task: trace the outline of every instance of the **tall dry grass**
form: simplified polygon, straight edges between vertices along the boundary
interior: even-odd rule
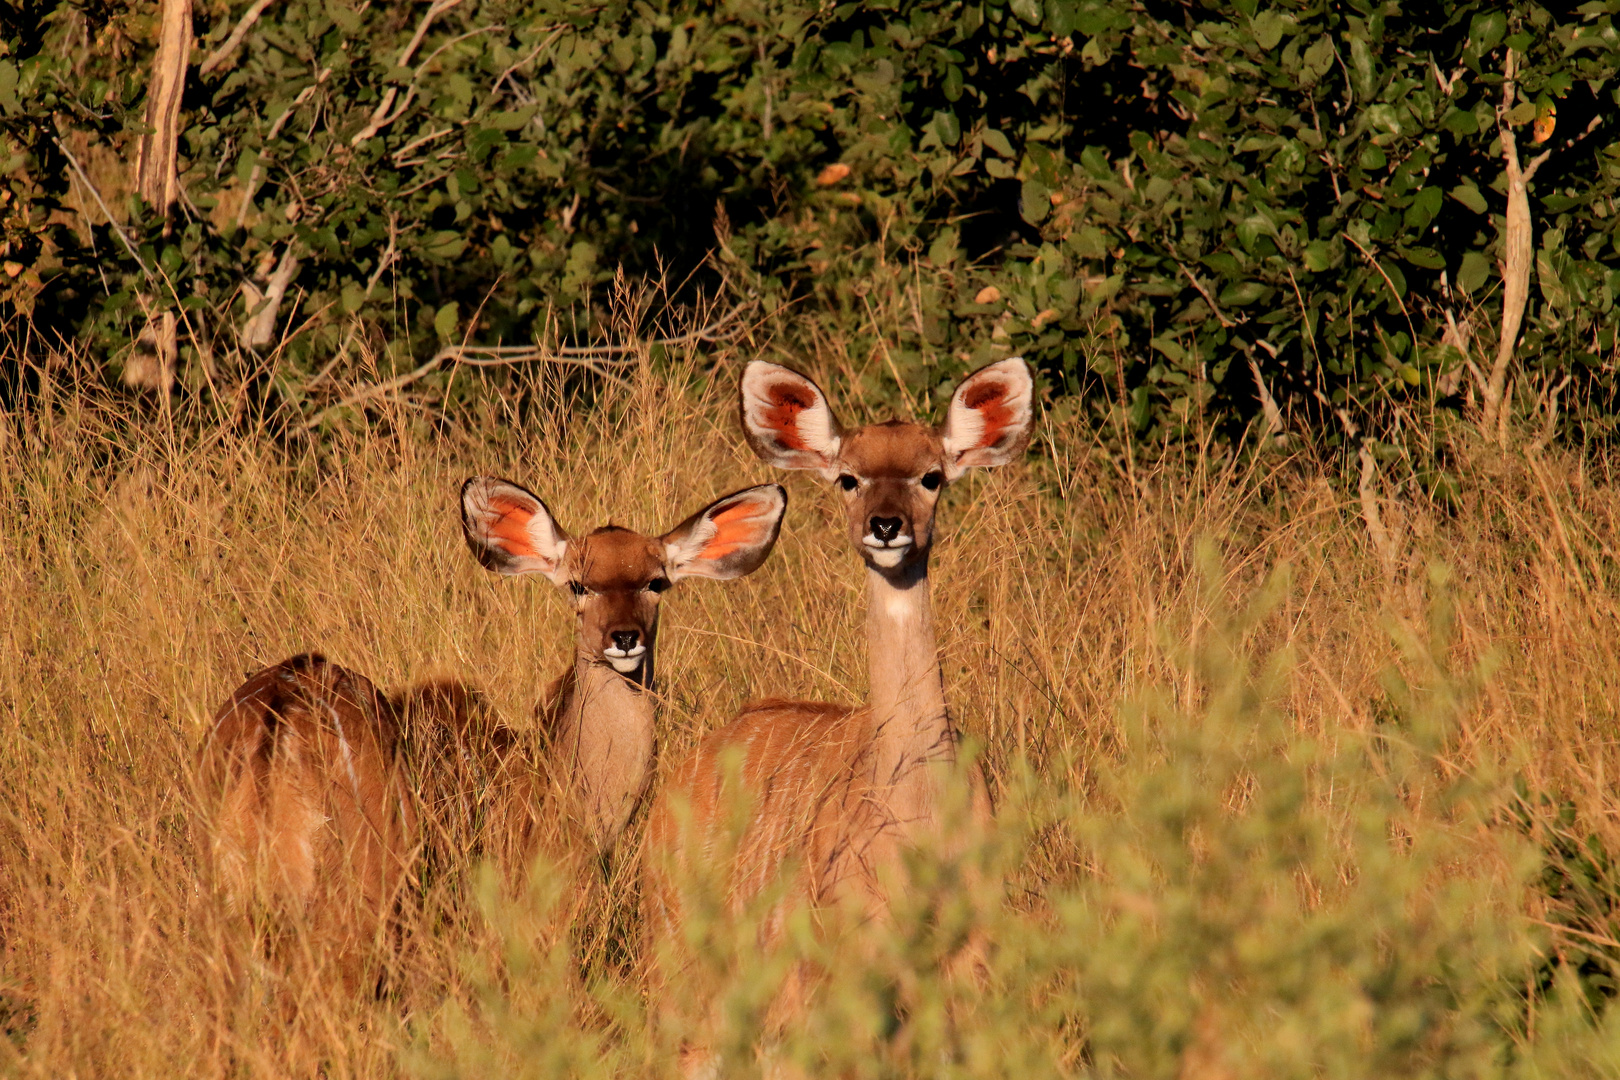
[[[630,371],[627,387],[603,385],[587,408],[541,371],[514,406],[468,410],[431,432],[403,405],[366,432],[286,443],[262,423],[190,433],[130,405],[65,391],[7,422],[0,472],[8,509],[0,528],[0,1062],[18,1075],[369,1076],[475,1068],[466,1047],[511,1038],[488,1068],[511,1068],[525,1044],[490,1018],[533,1012],[581,1034],[545,1068],[670,1070],[634,1026],[640,943],[636,899],[639,817],[571,935],[543,934],[544,911],[442,895],[416,913],[403,975],[384,996],[345,996],[335,978],[285,986],[211,888],[196,849],[191,760],[214,709],[248,671],[312,648],[392,689],[449,674],[483,687],[509,724],[528,731],[539,692],[571,656],[571,617],[547,583],[494,579],[465,553],[454,500],[464,476],[507,475],[541,494],[569,531],[613,522],[660,532],[721,493],[768,479],[786,483],[791,500],[778,549],[760,572],[738,583],[686,582],[666,597],[660,636],[659,772],[750,697],[785,694],[854,702],[864,693],[863,572],[844,541],[837,501],[805,475],[775,475],[749,454],[735,427],[735,379],[749,355],[725,350]],[[1230,460],[1191,450],[1125,463],[1078,420],[1046,420],[1027,464],[968,478],[947,493],[934,558],[936,616],[951,708],[979,746],[1006,813],[1023,812],[1030,790],[1061,792],[1101,820],[1130,810],[1104,773],[1135,752],[1131,703],[1151,686],[1168,707],[1203,716],[1221,676],[1194,662],[1216,634],[1235,634],[1250,653],[1287,656],[1273,678],[1274,709],[1289,733],[1329,748],[1361,746],[1389,717],[1389,670],[1429,679],[1399,647],[1404,635],[1428,640],[1438,562],[1450,568],[1456,631],[1440,645],[1450,670],[1483,672],[1439,757],[1441,772],[1509,777],[1575,805],[1575,829],[1620,849],[1615,793],[1620,496],[1606,461],[1567,452],[1503,455],[1457,443],[1465,495],[1451,510],[1396,493],[1382,504],[1400,548],[1390,565],[1370,545],[1352,483],[1308,461],[1264,452]],[[1037,831],[1007,868],[1009,906],[1039,913],[1049,894],[1095,873],[1094,849]],[[1524,889],[1511,852],[1488,845],[1449,872],[1494,889],[1505,917],[1558,922],[1551,903]],[[850,376],[880,379],[883,368],[832,355],[775,358],[807,368],[838,396]],[[1286,564],[1290,581],[1260,617],[1220,632],[1221,619]],[[1060,1037],[1075,1072],[1098,1067],[1081,1030]],[[1196,1038],[1177,1069],[1216,1076]],[[1213,584],[1195,554],[1203,537],[1221,556]],[[847,397],[834,406],[850,424],[873,414]],[[1537,929],[1537,947],[1554,954],[1566,939]]]

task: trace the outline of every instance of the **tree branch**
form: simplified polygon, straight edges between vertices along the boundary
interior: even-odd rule
[[[102,210],[109,226],[119,238],[144,275],[149,279],[156,280],[151,270],[147,267],[129,236],[116,221],[98,189],[90,180],[77,160],[60,139],[53,135],[52,141],[63,155],[78,178],[94,198]]]
[[[615,366],[628,366],[634,362],[626,353],[657,345],[671,347],[700,342],[723,340],[736,319],[749,305],[745,303],[734,307],[724,315],[697,330],[685,334],[628,344],[547,348],[539,345],[513,346],[480,346],[464,344],[446,346],[416,369],[382,382],[358,388],[333,405],[323,409],[299,428],[300,433],[310,431],[336,410],[397,392],[437,371],[447,362],[475,367],[498,367],[537,362],[582,367],[621,386],[629,387],[628,381],[608,368]]]
[[[199,76],[205,76],[229,59],[241,43],[249,31],[274,0],[256,0],[220,46],[199,65],[198,72]]]
[[[400,111],[390,114],[397,94],[397,87],[389,87],[384,93],[368,124],[350,140],[350,146],[357,146],[373,137],[384,127],[403,113],[405,106],[401,106]],[[419,23],[412,37],[400,55],[395,67],[405,67],[426,36],[433,22],[443,13],[460,4],[463,0],[434,0]],[[414,78],[413,85],[408,92],[406,105],[414,94]]]

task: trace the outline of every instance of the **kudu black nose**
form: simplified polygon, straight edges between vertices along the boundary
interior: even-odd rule
[[[609,633],[615,646],[622,651],[629,652],[637,646],[639,638],[639,630],[616,630]]]
[[[894,517],[872,517],[869,523],[872,536],[879,541],[887,543],[896,539],[900,534],[903,523],[901,519]]]

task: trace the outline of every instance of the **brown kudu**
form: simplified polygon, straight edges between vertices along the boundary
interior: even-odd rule
[[[545,808],[557,809],[603,855],[611,850],[647,784],[653,748],[652,670],[660,593],[683,577],[737,578],[758,568],[774,546],[787,500],[777,484],[746,489],[716,501],[661,537],[650,537],[611,525],[571,540],[535,495],[508,481],[479,477],[464,484],[460,508],[465,538],[480,564],[505,575],[541,574],[568,592],[577,615],[576,646],[567,671],[547,691],[538,749],[499,722],[478,694],[456,683],[434,683],[394,697],[383,694],[366,678],[310,653],[256,672],[223,703],[199,752],[198,778],[211,815],[211,848],[223,889],[237,907],[259,894],[306,922],[337,960],[351,987],[357,984],[369,948],[381,942],[425,850],[442,860],[466,860],[480,851],[523,862],[536,853]],[[562,792],[564,805],[550,803],[548,789]]]
[[[751,704],[727,725],[707,736],[662,788],[649,820],[643,896],[655,982],[676,973],[656,971],[659,955],[670,956],[682,918],[679,879],[710,851],[735,850],[722,878],[728,902],[738,911],[773,882],[784,878],[788,892],[764,925],[767,946],[780,935],[784,916],[793,905],[848,906],[859,918],[885,919],[889,902],[884,883],[905,850],[938,835],[943,811],[954,795],[982,822],[990,816],[988,799],[977,767],[957,765],[959,735],[946,706],[933,626],[928,571],[937,503],[944,486],[972,467],[1000,466],[1018,457],[1027,443],[1032,420],[1032,379],[1021,357],[983,367],[959,384],[941,428],[894,420],[843,432],[814,381],[787,368],[760,361],[749,364],[741,381],[741,416],[748,442],[762,459],[783,468],[814,471],[837,486],[844,504],[850,539],[867,568],[869,697],[860,707],[772,699]],[[746,792],[747,819],[731,850],[724,836],[739,793],[727,790],[727,776],[737,776]],[[775,1011],[780,1018],[803,992],[802,973],[789,980]],[[706,1050],[689,1046],[688,1067],[706,1071]],[[740,758],[740,776],[725,763]]]

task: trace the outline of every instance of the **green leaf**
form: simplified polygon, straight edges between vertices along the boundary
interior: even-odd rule
[[[1046,218],[1051,211],[1050,190],[1039,181],[1034,179],[1024,181],[1021,191],[1021,216],[1032,225],[1038,224]]]
[[[1071,237],[1069,242],[1072,249],[1079,258],[1100,259],[1107,255],[1107,241],[1103,232],[1097,227],[1088,225],[1080,229]]]
[[[1491,264],[1484,254],[1471,250],[1463,255],[1456,277],[1456,284],[1466,292],[1473,293],[1485,286],[1491,271]]]
[[[482,122],[487,126],[500,131],[514,131],[522,128],[531,120],[538,110],[538,106],[531,105],[512,111],[498,112],[485,117]]]
[[[1300,82],[1303,88],[1308,88],[1316,83],[1332,68],[1335,58],[1335,52],[1332,39],[1327,35],[1321,35],[1306,49],[1302,59],[1302,66]]]
[[[959,254],[957,229],[952,228],[944,228],[929,247],[928,255],[930,262],[939,267],[948,267],[956,260]]]
[[[1404,225],[1408,230],[1419,232],[1427,228],[1439,210],[1443,197],[1439,187],[1429,187],[1421,190],[1413,199],[1404,214]]]
[[[932,123],[933,129],[941,144],[947,147],[954,147],[960,139],[961,132],[959,122],[954,112],[939,110],[934,113]]]
[[[1393,261],[1388,262],[1380,260],[1379,264],[1383,272],[1383,276],[1389,280],[1385,285],[1385,290],[1392,286],[1397,298],[1404,298],[1408,288],[1404,273]]]
[[[1504,11],[1492,11],[1474,16],[1470,24],[1469,43],[1476,55],[1483,55],[1495,47],[1504,37],[1507,27],[1507,17]]]
[[[1015,15],[1024,22],[1031,25],[1039,25],[1041,21],[1041,5],[1038,0],[1010,0],[1009,6]]]
[[[1520,126],[1535,119],[1537,114],[1537,106],[1532,102],[1522,102],[1505,114],[1505,119],[1510,125]]]
[[[19,80],[19,73],[15,65],[8,61],[0,60],[0,108],[9,114],[18,112],[18,102],[16,91]]]
[[[1003,157],[1012,159],[1015,155],[1011,143],[1003,133],[993,128],[986,128],[982,135],[984,144]]]
[[[1268,10],[1257,15],[1252,22],[1256,45],[1262,50],[1268,52],[1276,48],[1285,33],[1295,21],[1291,17],[1273,10]]]
[[[1484,214],[1489,210],[1488,205],[1484,197],[1477,187],[1470,181],[1466,181],[1453,189],[1449,194],[1455,199],[1470,210],[1477,214]]]
[[[1405,246],[1401,251],[1402,256],[1415,265],[1425,269],[1436,270],[1445,269],[1445,258],[1432,248],[1418,245]]]
[[[1464,138],[1477,134],[1480,129],[1478,118],[1473,111],[1452,108],[1446,115],[1441,125],[1450,133],[1460,138]]]
[[[616,66],[622,71],[627,71],[633,66],[635,59],[635,51],[630,41],[620,37],[612,43],[609,50]]]
[[[511,244],[504,232],[496,235],[491,242],[490,249],[491,257],[496,264],[504,268],[510,267],[516,254],[516,250]]]
[[[465,241],[461,235],[452,231],[440,231],[433,234],[424,246],[426,253],[438,259],[452,259],[460,255],[465,248]]]
[[[1552,258],[1546,250],[1537,253],[1536,266],[1536,279],[1543,297],[1550,306],[1566,314],[1571,313],[1571,297],[1561,278],[1555,265],[1556,259]]]
[[[1374,58],[1369,47],[1363,31],[1352,30],[1348,35],[1349,39],[1351,58],[1350,68],[1353,74],[1353,82],[1357,94],[1364,99],[1372,99],[1376,92],[1376,71]]]
[[[1332,255],[1330,245],[1325,241],[1318,239],[1307,244],[1303,251],[1303,260],[1307,269],[1313,272],[1322,272],[1328,270],[1332,264]]]
[[[436,334],[441,342],[447,342],[451,340],[455,333],[459,321],[458,304],[452,301],[439,308],[435,315],[433,323]]]
[[[1094,146],[1087,146],[1082,152],[1080,158],[1082,166],[1094,179],[1107,181],[1114,179],[1114,173],[1104,152],[1101,148]]]
[[[1166,336],[1160,336],[1151,339],[1150,343],[1152,347],[1177,365],[1185,364],[1187,357],[1186,350],[1173,339]]]
[[[1222,305],[1240,307],[1252,304],[1269,295],[1273,290],[1259,282],[1245,281],[1231,284],[1221,291],[1218,299]]]

